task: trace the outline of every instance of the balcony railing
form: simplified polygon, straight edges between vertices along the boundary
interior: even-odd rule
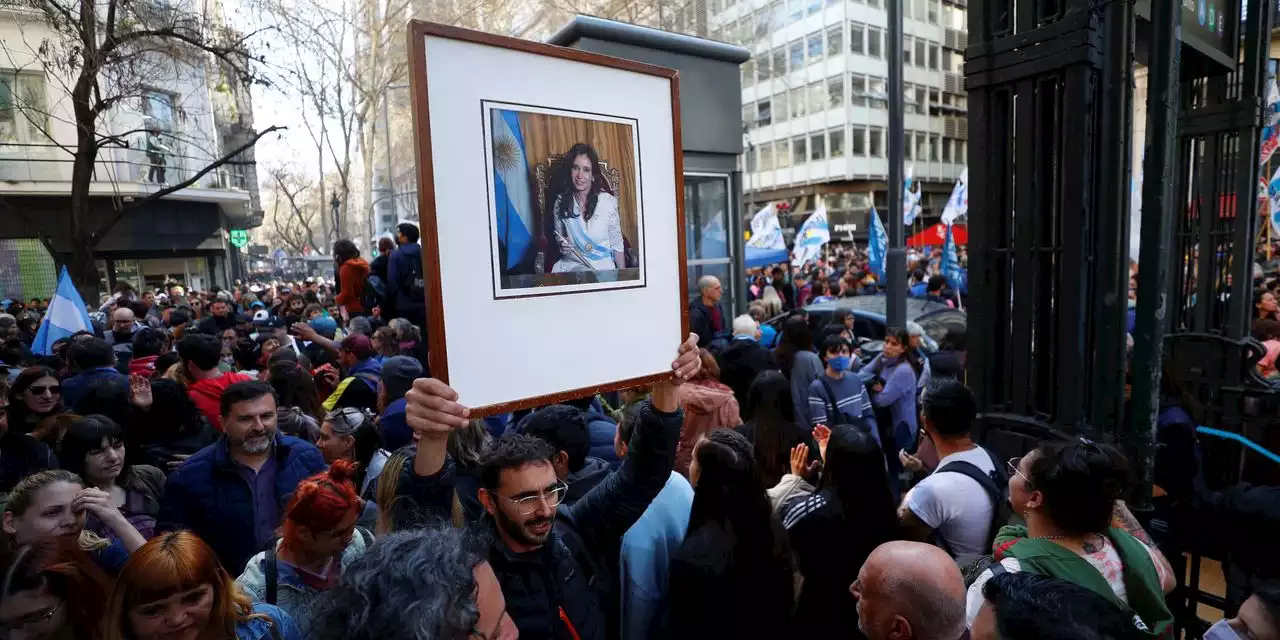
[[[212,161],[208,156],[194,156],[177,153],[164,154],[163,166],[154,165],[145,150],[136,148],[102,150],[95,165],[93,181],[100,183],[130,183],[170,185],[185,181]],[[50,144],[12,144],[0,144],[0,181],[13,183],[38,182],[69,183],[72,177],[72,156],[60,147]],[[246,167],[239,165],[224,165],[202,176],[189,188],[198,188],[233,191],[247,191]]]

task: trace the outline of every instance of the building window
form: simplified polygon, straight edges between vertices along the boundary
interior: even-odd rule
[[[879,77],[870,77],[868,80],[868,101],[870,107],[878,109],[888,109],[888,96],[885,78]]]
[[[785,78],[787,73],[786,58],[786,50],[783,46],[775,49],[771,53],[771,72],[774,78]]]
[[[916,159],[913,147],[913,132],[908,130],[909,131],[904,131],[903,137],[904,141],[903,145],[904,155],[904,160],[913,161]]]
[[[798,40],[789,44],[789,63],[790,61],[789,71],[796,71],[803,68],[804,64],[804,44],[802,40]]]
[[[791,113],[792,118],[805,116],[808,112],[805,91],[805,87],[798,87],[791,90],[789,94]]]
[[[768,99],[764,99],[757,103],[757,111],[756,122],[757,126],[766,126],[772,123],[772,116],[771,101]]]
[[[150,90],[144,90],[142,94],[142,108],[143,114],[151,119],[151,123],[158,127],[161,131],[170,132],[175,131],[174,95],[165,92]]]
[[[826,32],[827,46],[827,52],[828,56],[837,56],[842,52],[843,44],[843,33],[841,24],[830,27]]]
[[[967,154],[967,143],[963,140],[956,140],[955,145],[955,163],[960,164],[967,165],[968,161]]]
[[[948,163],[952,163],[952,139],[943,136],[941,143],[941,149],[942,161]]]
[[[922,163],[928,159],[928,134],[921,132],[915,132],[915,141],[916,147],[915,158]],[[910,138],[908,138],[906,143],[910,144]]]
[[[804,164],[807,160],[806,151],[806,141],[804,137],[799,137],[792,139],[791,143],[793,164],[796,165]]]
[[[771,78],[770,69],[770,56],[766,54],[756,61],[756,78],[758,82],[763,82]]]
[[[844,157],[844,131],[840,128],[836,128],[828,131],[829,155],[832,158]]]
[[[759,147],[751,147],[745,155],[746,161],[746,172],[753,173],[758,170],[759,152]]]
[[[877,59],[882,58],[883,32],[881,29],[873,27],[867,27],[867,55]]]
[[[937,25],[939,24],[940,5],[940,0],[926,0],[927,4],[927,20],[930,24]]]
[[[742,83],[744,87],[753,86],[755,79],[755,66],[753,60],[747,60],[742,67]]]
[[[882,158],[885,154],[884,129],[877,127],[869,129],[869,143],[868,147],[869,155],[874,158]]]
[[[903,63],[904,67],[911,66],[913,65],[913,60],[912,43],[914,39],[912,36],[904,36],[903,51]]]
[[[788,22],[791,23],[797,22],[803,18],[806,0],[788,0],[788,5],[789,9],[788,14]]]
[[[914,57],[916,66],[923,68],[926,66],[927,60],[927,52],[926,54],[927,42],[924,40],[918,38],[914,40]]]
[[[940,151],[940,143],[939,141],[940,137],[936,134],[929,134],[929,146],[930,160],[933,162],[941,162]]]
[[[753,104],[743,105],[742,113],[743,125],[750,127],[754,126],[755,112],[755,105]]]
[[[851,77],[850,87],[851,103],[855,106],[867,106],[867,80],[865,76],[854,74]]]
[[[844,84],[842,76],[834,76],[828,79],[827,88],[828,101],[829,107],[834,109],[843,107],[844,103]]]
[[[865,29],[864,25],[857,23],[850,23],[850,52],[857,54],[865,54]]]
[[[928,68],[936,71],[940,69],[940,46],[934,43],[930,43],[928,53]]]
[[[809,106],[808,104],[809,113],[814,114],[820,113],[826,110],[827,106],[827,95],[825,85],[821,82],[811,83],[807,88]]]
[[[814,161],[822,160],[826,158],[825,137],[824,133],[819,132],[810,136],[809,144],[810,150],[810,159]]]
[[[780,140],[775,142],[775,162],[778,169],[788,168],[793,165],[789,140]]]
[[[35,144],[47,139],[44,132],[48,130],[48,113],[44,75],[23,73],[7,70],[0,70],[0,144],[8,143]]]
[[[774,123],[781,123],[787,121],[791,115],[791,111],[788,107],[788,96],[787,91],[774,96]]]
[[[768,171],[774,169],[774,153],[773,155],[774,146],[772,142],[767,142],[760,145],[759,152],[759,166],[761,171]]]
[[[914,97],[916,104],[916,113],[924,115],[928,114],[927,90],[924,86],[914,86]]]
[[[881,8],[881,0],[866,0],[866,4],[870,7],[877,8]]]
[[[810,34],[807,39],[808,49],[808,61],[810,64],[822,60],[824,51],[823,42],[823,33],[819,32],[814,34]]]
[[[852,155],[856,157],[863,157],[867,154],[866,143],[866,128],[861,126],[854,126],[851,130],[851,142],[850,147]],[[833,158],[835,156],[833,148]]]
[[[823,0],[809,0],[807,8],[807,13],[810,15],[814,14],[820,11],[823,4]]]

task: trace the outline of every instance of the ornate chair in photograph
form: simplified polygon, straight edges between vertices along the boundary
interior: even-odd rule
[[[537,163],[534,170],[535,176],[536,204],[540,213],[538,224],[538,246],[545,256],[542,265],[537,265],[546,273],[550,273],[554,261],[546,250],[550,242],[545,236],[542,216],[549,213],[541,210],[546,200],[546,192],[550,185],[551,178],[563,159],[563,154],[554,154]],[[620,202],[623,198],[620,171],[615,167],[610,167],[607,162],[600,161],[600,166],[608,185]],[[631,240],[624,229],[623,236],[627,267],[638,267],[638,259]]]

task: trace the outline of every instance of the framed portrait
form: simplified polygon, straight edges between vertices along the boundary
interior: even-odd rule
[[[488,415],[667,379],[676,348],[688,334],[678,79],[674,70],[592,53],[424,22],[412,22],[409,29],[429,352],[432,374],[453,387],[474,415]]]

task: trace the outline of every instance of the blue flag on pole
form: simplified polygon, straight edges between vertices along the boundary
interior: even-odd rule
[[[48,308],[32,344],[32,352],[41,355],[52,355],[51,348],[54,342],[62,338],[70,336],[80,331],[92,331],[92,326],[85,306],[69,275],[68,269],[64,266],[61,271],[55,294],[49,302]]]
[[[885,260],[887,249],[887,234],[876,210],[873,204],[870,211],[871,224],[868,249],[869,265],[879,280],[884,278]]]
[[[529,169],[526,157],[525,145],[517,113],[513,111],[494,109],[491,113],[493,163],[497,236],[506,253],[505,269],[513,268],[523,261],[531,247],[534,233],[532,190],[529,178]]]
[[[952,232],[952,226],[947,224],[946,235],[940,265],[943,274],[947,279],[949,284],[954,290],[959,291],[965,287],[965,275],[964,270],[959,263],[956,246]]]

